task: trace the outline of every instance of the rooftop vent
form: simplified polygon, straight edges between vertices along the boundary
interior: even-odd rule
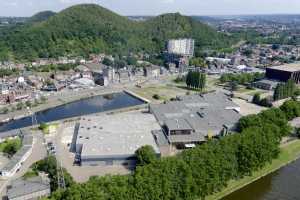
[[[178,119],[175,119],[177,126],[178,130],[180,127],[179,128],[179,123]]]

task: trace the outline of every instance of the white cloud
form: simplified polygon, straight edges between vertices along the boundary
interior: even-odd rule
[[[175,2],[175,0],[163,0],[163,3],[167,3],[171,4]]]
[[[13,7],[18,6],[18,3],[14,1],[10,1],[12,2],[5,2],[4,4],[7,6],[12,6]]]

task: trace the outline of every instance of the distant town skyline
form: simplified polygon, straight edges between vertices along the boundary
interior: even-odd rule
[[[50,10],[57,12],[73,5],[84,3],[93,3],[98,4],[122,15],[158,15],[164,13],[179,12],[185,15],[223,15],[262,14],[300,14],[300,1],[298,0],[274,0],[253,0],[249,1],[239,0],[208,0],[210,1],[202,0],[41,0],[0,0],[0,16],[24,16],[26,17],[31,16],[41,11]]]

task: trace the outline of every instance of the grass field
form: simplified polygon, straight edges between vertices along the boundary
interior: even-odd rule
[[[225,189],[220,192],[213,195],[207,197],[206,199],[209,200],[216,200],[220,199],[241,188],[273,172],[290,163],[294,161],[300,157],[300,140],[296,140],[296,141],[291,142],[281,147],[281,152],[278,158],[274,160],[271,164],[269,164],[260,170],[256,172],[251,176],[249,176],[239,180],[234,180],[230,181],[228,185]]]
[[[171,98],[175,98],[177,96],[182,96],[187,94],[188,93],[193,94],[201,92],[199,90],[187,88],[185,82],[176,82],[174,81],[176,77],[177,76],[174,76],[169,78],[167,82],[163,84],[162,83],[158,84],[156,84],[146,85],[141,88],[136,87],[132,89],[133,92],[145,98],[150,100],[150,101],[159,103],[170,100]],[[214,89],[218,79],[214,77],[207,77],[207,82],[205,91],[210,91]],[[161,98],[158,100],[153,98],[154,95],[157,95]]]

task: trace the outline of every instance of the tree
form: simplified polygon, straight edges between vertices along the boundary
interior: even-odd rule
[[[25,102],[25,104],[27,107],[31,107],[32,105],[31,100],[30,102],[29,100]]]
[[[106,65],[107,66],[112,66],[113,65],[113,61],[108,58],[105,57],[102,62],[102,64]]]
[[[57,161],[55,157],[53,156],[48,156],[46,158],[35,163],[34,163],[32,167],[34,171],[38,171],[47,173],[49,175],[51,188],[52,191],[55,191],[58,187],[57,182],[58,184],[57,175]],[[69,175],[65,169],[63,169],[64,176],[66,187],[69,187],[73,185],[74,183],[73,178]]]
[[[19,102],[16,106],[17,110],[22,110],[22,109],[24,105],[22,102]]]
[[[152,98],[157,100],[161,99],[160,95],[156,94],[155,93],[152,97]]]
[[[285,83],[281,83],[276,86],[273,96],[273,98],[275,101],[278,100],[294,96],[295,92],[297,91],[296,86],[294,81],[290,79]]]
[[[2,151],[7,154],[8,154],[9,157],[11,157],[21,148],[22,142],[21,144],[21,139],[20,138],[8,140],[5,141],[3,146],[4,146]]]
[[[143,166],[152,163],[157,160],[157,155],[152,146],[148,145],[147,145],[140,148],[136,151],[137,161],[137,165],[139,166]]]
[[[258,104],[259,105],[261,100],[260,93],[255,93],[253,97],[252,101],[254,104]]]
[[[199,87],[198,87],[201,91],[202,93],[204,89],[205,89],[206,83],[206,74],[204,73],[199,73]]]
[[[0,113],[3,114],[7,114],[9,110],[7,107],[5,107],[1,109]]]
[[[128,57],[127,58],[127,64],[130,65],[135,65],[133,66],[137,65],[137,59],[134,57],[130,56]]]
[[[292,120],[292,119],[300,116],[300,103],[296,101],[290,100],[288,101],[287,101],[281,106],[280,107],[281,110],[285,113],[286,117],[288,120]]]
[[[259,105],[266,107],[272,107],[273,105],[270,99],[268,98],[264,98],[260,100],[262,101],[259,102]]]
[[[236,91],[238,88],[238,84],[234,81],[233,81],[229,83],[229,87],[231,92]]]
[[[200,72],[196,72],[190,71],[187,76],[186,79],[186,83],[187,87],[192,88],[201,89],[199,90],[203,91],[206,85],[206,74]]]
[[[189,62],[189,65],[193,66],[198,67],[204,68],[207,67],[207,63],[206,62],[203,58],[197,57],[195,58],[191,58]]]
[[[115,60],[114,64],[115,68],[120,69],[126,67],[127,64],[126,61],[122,60]]]

